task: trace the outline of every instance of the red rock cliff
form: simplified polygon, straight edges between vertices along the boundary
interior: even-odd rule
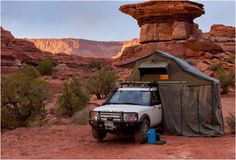
[[[66,54],[73,54],[85,57],[109,58],[110,58],[115,55],[121,50],[123,43],[121,42],[109,42],[95,41],[80,39],[73,39],[69,38],[67,39],[27,39],[30,41],[35,44],[35,46],[43,51],[47,51],[53,53],[53,54],[62,53],[62,52]]]

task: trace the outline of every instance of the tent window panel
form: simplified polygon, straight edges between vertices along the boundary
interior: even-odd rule
[[[150,74],[168,74],[168,70],[165,68],[142,68],[140,69],[139,70],[141,75]]]

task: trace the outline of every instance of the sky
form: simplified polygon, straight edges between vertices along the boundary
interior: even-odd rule
[[[5,29],[10,31],[16,38],[78,38],[103,41],[117,41],[128,40],[134,38],[139,37],[139,27],[135,19],[119,11],[119,7],[124,4],[137,3],[137,1],[1,1],[1,25]],[[235,0],[230,1],[203,1],[197,2],[204,4],[205,14],[194,20],[204,32],[209,32],[211,24],[223,24],[233,26],[235,26]]]

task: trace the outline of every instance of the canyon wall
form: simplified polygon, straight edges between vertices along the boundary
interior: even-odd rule
[[[88,57],[84,57],[73,54],[69,55],[64,53],[54,54],[50,52],[44,51],[43,51],[38,48],[31,42],[26,39],[19,39],[14,37],[10,32],[6,30],[1,27],[1,72],[3,75],[13,73],[24,64],[28,64],[30,65],[37,66],[39,62],[47,58],[54,60],[58,65],[62,64],[64,64],[60,66],[64,66],[68,67],[69,71],[67,70],[60,73],[60,76],[64,76],[66,75],[73,76],[77,76],[75,75],[81,76],[83,70],[83,74],[87,74],[86,68],[88,63],[93,60],[98,59],[105,65],[111,65],[111,59],[100,58]],[[74,73],[78,73],[79,74],[74,74]]]
[[[69,55],[73,54],[85,57],[107,58],[110,58],[114,56],[121,50],[123,43],[121,42],[112,42],[107,41],[107,42],[100,41],[96,41],[80,39],[66,38],[68,39],[27,39],[30,41],[38,48],[43,51],[47,51],[53,53],[53,54],[64,53]]]

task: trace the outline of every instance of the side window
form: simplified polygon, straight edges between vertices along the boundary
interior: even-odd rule
[[[158,91],[154,91],[153,93],[152,91],[152,105],[157,105],[161,104],[160,97]]]

